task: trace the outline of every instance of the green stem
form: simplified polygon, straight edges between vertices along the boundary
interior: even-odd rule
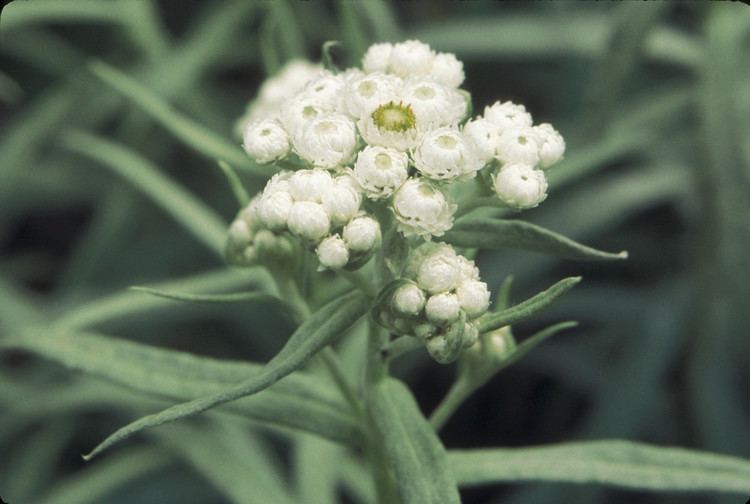
[[[321,351],[320,356],[329,373],[353,411],[357,416],[361,417],[363,410],[361,402],[354,388],[347,378],[341,365],[339,357],[331,347],[326,347]]]
[[[373,284],[367,276],[363,274],[361,270],[354,271],[340,270],[339,273],[340,274],[355,287],[362,291],[366,295],[370,298],[374,298],[377,294],[377,290],[373,285]]]
[[[431,424],[436,431],[440,430],[455,412],[462,403],[475,391],[475,387],[470,384],[465,380],[458,378],[454,383],[446,395],[441,402],[433,412],[429,420]]]

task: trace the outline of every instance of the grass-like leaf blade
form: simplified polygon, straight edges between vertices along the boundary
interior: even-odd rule
[[[657,447],[639,443],[615,440],[563,444],[544,447],[514,449],[484,449],[448,452],[448,460],[459,485],[470,486],[486,484],[531,481],[550,481],[574,483],[592,483],[656,491],[709,491],[739,493],[750,493],[750,460],[678,448]]]
[[[493,219],[489,218],[476,218],[457,223],[455,227],[444,236],[443,240],[456,246],[473,248],[492,249],[512,248],[554,255],[562,258],[574,260],[614,260],[627,258],[627,252],[611,253],[598,250],[579,243],[571,239],[534,224],[518,220]]]
[[[376,429],[383,443],[386,454],[393,468],[398,489],[404,504],[447,504],[460,502],[456,484],[446,464],[446,451],[433,429],[423,416],[410,391],[399,380],[387,379],[374,387],[369,403],[370,412]]]
[[[260,392],[298,369],[310,358],[320,350],[337,339],[366,312],[368,307],[365,297],[357,292],[352,292],[335,299],[319,310],[296,330],[282,350],[257,374],[236,385],[216,393],[173,406],[158,413],[146,416],[120,429],[106,439],[89,454],[85,458],[90,459],[116,443],[143,429],[160,425],[197,414],[226,403]]]

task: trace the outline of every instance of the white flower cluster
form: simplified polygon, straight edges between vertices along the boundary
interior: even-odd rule
[[[244,243],[247,250],[255,250],[259,229],[284,238],[287,232],[309,247],[314,248],[323,267],[334,269],[342,268],[350,264],[359,264],[363,258],[368,257],[380,240],[380,227],[378,221],[361,211],[362,197],[350,172],[343,171],[335,175],[325,170],[303,169],[294,172],[283,171],[273,176],[264,189],[239,215],[230,228],[230,244],[234,235],[245,240],[234,240],[234,243]]]
[[[406,266],[403,279],[390,295],[387,308],[380,311],[379,322],[396,333],[414,335],[423,341],[432,355],[439,361],[449,361],[457,356],[457,352],[474,344],[479,336],[473,320],[485,313],[489,307],[490,293],[486,284],[479,279],[479,271],[474,262],[458,254],[450,245],[427,243],[414,250]]]

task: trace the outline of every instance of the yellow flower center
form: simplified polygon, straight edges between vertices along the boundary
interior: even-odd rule
[[[393,132],[404,132],[416,127],[416,119],[413,111],[410,106],[402,103],[389,102],[377,108],[372,114],[372,118],[378,129]]]

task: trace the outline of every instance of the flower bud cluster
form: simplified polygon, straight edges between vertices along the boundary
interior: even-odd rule
[[[486,312],[489,306],[490,294],[486,284],[480,280],[478,269],[472,261],[460,255],[450,246],[445,244],[425,243],[413,251],[406,265],[403,279],[390,295],[386,305],[380,310],[378,318],[381,324],[398,334],[406,334],[415,336],[424,342],[428,350],[438,361],[445,362],[456,359],[461,349],[470,347],[476,342],[479,335],[474,320]]]

